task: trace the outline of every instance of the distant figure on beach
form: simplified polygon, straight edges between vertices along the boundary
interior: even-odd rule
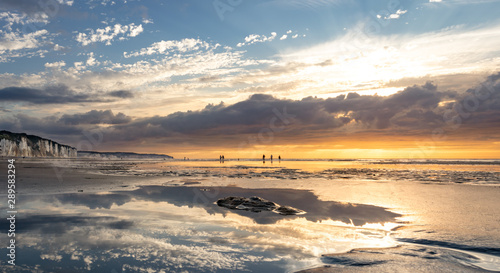
[[[273,155],[270,155],[270,159],[272,163],[273,160]]]
[[[280,163],[281,159],[281,156],[280,155],[278,157]]]
[[[265,162],[265,154],[263,154],[263,158],[262,156],[263,159],[263,162]]]
[[[224,159],[224,155],[222,155],[222,161],[224,164],[225,157]]]
[[[222,155],[220,155],[219,158],[220,163],[222,163]]]

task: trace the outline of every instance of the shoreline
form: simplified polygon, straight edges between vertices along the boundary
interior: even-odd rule
[[[497,227],[500,220],[500,216],[496,209],[500,195],[500,185],[482,185],[447,183],[430,183],[414,181],[372,180],[331,180],[320,178],[299,178],[295,180],[266,177],[233,177],[223,174],[217,177],[200,175],[190,176],[143,176],[139,171],[155,162],[113,161],[87,161],[81,162],[61,160],[58,164],[50,160],[34,160],[24,161],[20,160],[16,165],[16,171],[18,196],[63,194],[68,193],[80,193],[84,194],[136,190],[143,186],[188,187],[239,187],[243,189],[297,189],[311,191],[319,200],[355,204],[370,205],[385,208],[389,211],[404,215],[399,219],[403,223],[401,227],[389,232],[394,239],[414,238],[417,233],[420,240],[445,242],[450,238],[459,238],[466,245],[499,248],[497,242],[500,237],[500,231]],[[343,271],[336,267],[325,267],[332,258],[324,258],[332,255],[343,256],[355,254],[360,260],[364,257],[382,257],[368,251],[362,252],[352,248],[353,253],[322,253],[323,266],[306,269],[298,272],[356,272],[348,269]],[[454,268],[458,272],[473,272],[470,267],[462,267],[453,263],[450,268]],[[385,249],[384,254],[391,260],[395,260],[393,251]],[[404,250],[413,251],[412,247],[405,243],[401,243]],[[404,266],[404,260],[397,260],[393,266]],[[1,187],[0,194],[6,196],[7,187]],[[5,169],[6,164],[1,162],[0,169]],[[128,174],[130,170],[134,170],[133,175]],[[108,170],[112,173],[102,174]],[[151,174],[146,169],[145,174]],[[432,249],[436,246],[426,246]]]

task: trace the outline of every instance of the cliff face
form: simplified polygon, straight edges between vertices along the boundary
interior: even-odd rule
[[[54,157],[73,158],[77,156],[77,151],[75,148],[33,135],[29,135],[22,133],[14,133],[6,131],[0,131],[0,156],[30,157]]]

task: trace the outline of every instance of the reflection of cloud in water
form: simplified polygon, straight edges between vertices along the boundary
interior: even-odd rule
[[[31,215],[19,221],[16,227],[17,232],[21,233],[22,232],[37,230],[43,234],[62,234],[67,232],[77,226],[91,226],[97,228],[122,229],[127,229],[133,227],[133,221],[122,220],[115,217],[101,216],[71,216],[49,215]]]
[[[170,238],[158,238],[149,234],[142,234],[128,230],[116,230],[74,226],[65,233],[49,236],[43,232],[44,236],[37,236],[33,234],[23,234],[23,240],[29,240],[31,245],[31,251],[36,250],[40,253],[29,259],[46,266],[61,266],[65,268],[84,269],[101,272],[110,272],[114,269],[118,272],[122,272],[122,266],[133,268],[150,268],[155,272],[165,268],[167,272],[177,272],[183,268],[189,268],[189,272],[215,271],[222,269],[243,270],[247,261],[258,262],[272,261],[272,259],[249,253],[243,255],[230,249],[225,249],[225,253],[221,253],[217,245],[187,244],[172,243]],[[21,256],[18,260],[19,264],[27,260]]]
[[[82,205],[87,207],[91,209],[101,208],[110,209],[112,205],[117,205],[119,206],[131,201],[132,196],[127,194],[118,194],[111,193],[107,194],[64,194],[52,196],[46,198],[54,198],[64,204]]]
[[[18,262],[21,267],[39,265],[49,271],[62,267],[77,271],[88,270],[97,270],[101,272],[148,271],[158,272],[162,269],[168,272],[178,272],[184,270],[191,272],[224,272],[249,270],[253,272],[277,272],[300,269],[315,262],[320,254],[345,251],[357,247],[385,247],[394,244],[385,231],[360,229],[359,224],[394,222],[398,215],[376,206],[347,204],[319,200],[312,192],[303,190],[222,188],[178,187],[149,186],[132,191],[116,192],[108,194],[62,194],[38,197],[32,196],[24,202],[24,207],[35,206],[48,215],[26,214],[19,219],[19,249],[33,254],[29,259],[25,256],[20,256]],[[269,212],[256,213],[245,211],[235,211],[219,207],[213,202],[224,196],[259,196],[282,205],[290,205],[308,212],[303,216],[284,216]],[[359,227],[350,226],[351,220]],[[4,255],[5,250],[0,250],[0,255]]]

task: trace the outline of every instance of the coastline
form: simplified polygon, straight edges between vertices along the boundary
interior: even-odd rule
[[[500,231],[497,227],[500,217],[496,209],[500,195],[500,186],[494,185],[486,186],[482,185],[383,180],[332,180],[321,178],[301,178],[293,180],[262,176],[258,177],[235,177],[231,174],[218,173],[220,176],[200,175],[196,169],[178,169],[188,172],[193,172],[193,175],[178,176],[152,175],[148,168],[156,162],[108,161],[46,160],[17,160],[18,196],[62,194],[67,193],[92,193],[132,191],[148,186],[212,188],[217,187],[221,188],[234,187],[250,190],[261,189],[298,189],[312,192],[319,200],[376,206],[404,215],[398,219],[401,225],[388,231],[401,249],[411,248],[412,243],[403,241],[418,234],[418,242],[447,242],[451,238],[460,238],[464,245],[470,246],[499,248]],[[318,257],[324,264],[300,272],[355,272],[353,268],[341,269],[327,265],[330,258],[340,255],[372,260],[384,257],[393,262],[372,265],[365,267],[374,270],[378,268],[384,272],[405,268],[413,262],[417,263],[418,259],[395,259],[395,249],[384,251],[383,257],[375,253],[352,250],[348,253],[320,253],[324,256]],[[454,263],[447,264],[440,261],[421,266],[421,273],[437,268],[446,267],[450,268],[450,272],[484,272]],[[6,186],[0,189],[1,196],[6,195]],[[5,163],[1,162],[0,168],[5,169]],[[434,249],[440,246],[427,245]]]

